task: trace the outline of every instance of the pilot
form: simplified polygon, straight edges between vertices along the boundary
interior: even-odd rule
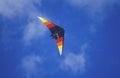
[[[58,33],[55,33],[51,35],[52,37],[56,39],[60,37],[59,36]]]

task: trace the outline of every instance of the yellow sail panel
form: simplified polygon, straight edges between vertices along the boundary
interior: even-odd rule
[[[59,38],[56,40],[56,41],[58,48],[60,55],[62,55],[63,45],[64,44],[63,41],[63,37]]]
[[[49,21],[41,17],[37,17],[44,23]]]
[[[61,45],[62,46],[58,46],[59,52],[61,56],[62,54],[62,50],[63,46]]]

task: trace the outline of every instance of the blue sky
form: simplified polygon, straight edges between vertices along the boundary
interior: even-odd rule
[[[120,78],[120,60],[120,34],[120,1],[118,0],[10,0],[0,0],[0,78]],[[50,36],[50,32],[40,21],[37,17],[39,16],[43,17],[51,21],[65,29],[65,39],[63,55],[60,57],[55,41]]]

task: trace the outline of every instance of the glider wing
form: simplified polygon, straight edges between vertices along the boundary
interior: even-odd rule
[[[49,21],[43,18],[39,17],[38,17],[42,22],[43,23],[46,25],[52,34],[51,35],[56,41],[60,55],[62,55],[63,48],[64,44],[64,29]]]

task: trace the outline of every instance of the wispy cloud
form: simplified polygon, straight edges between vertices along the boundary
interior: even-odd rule
[[[72,71],[74,73],[84,72],[86,67],[86,63],[87,65],[86,61],[87,62],[85,53],[88,47],[88,44],[86,43],[81,46],[81,50],[79,54],[77,54],[73,53],[73,52],[66,55],[63,61],[60,66],[62,66],[60,67],[64,70]]]
[[[92,21],[90,27],[89,25],[90,29],[89,27],[90,31],[91,34],[92,32],[92,34],[96,32],[97,28],[100,24],[102,24],[105,19],[105,14],[107,13],[105,13],[107,9],[110,10],[108,6],[113,6],[115,4],[120,4],[120,1],[118,0],[65,0],[67,3],[74,7],[78,9],[83,9],[87,12],[86,13],[88,16]]]
[[[24,74],[26,78],[31,78],[31,76],[35,76],[38,72],[39,68],[38,70],[38,66],[42,63],[41,57],[37,55],[29,55],[31,56],[27,56],[22,59],[21,63],[21,67],[22,69],[25,73]]]
[[[31,40],[41,37],[43,37],[44,33],[45,35],[46,29],[44,25],[43,27],[43,23],[42,25],[37,17],[39,15],[43,13],[39,12],[39,10],[37,10],[35,4],[39,4],[40,5],[42,4],[42,0],[0,0],[0,15],[4,16],[2,17],[12,18],[16,16],[22,16],[24,20],[24,16],[27,17],[28,20],[26,25],[24,25],[24,29],[23,34],[24,32],[23,36],[23,40],[25,44],[28,43],[32,42],[31,41]]]
[[[0,14],[3,16],[8,17],[10,17],[8,18],[13,17],[17,15],[20,15],[25,13],[29,13],[28,14],[32,12],[36,11],[36,9],[34,5],[36,3],[41,4],[42,0],[0,0]]]
[[[46,28],[47,27],[43,26],[43,24],[38,21],[31,21],[33,22],[29,22],[25,29],[23,36],[23,41],[26,43],[30,43],[31,41],[32,40],[38,38],[43,37],[46,32]],[[37,19],[37,18],[36,17],[36,19]]]
[[[80,7],[86,8],[85,9],[89,10],[89,14],[91,12],[95,13],[96,12],[101,12],[104,6],[106,6],[108,4],[113,4],[119,1],[120,0],[69,0],[71,1],[67,0],[65,0],[73,6]]]
[[[65,70],[69,70],[76,73],[76,72],[80,72],[85,70],[85,65],[86,61],[85,56],[84,54],[80,54],[78,55],[73,53],[69,53],[65,58],[62,64],[61,63],[61,68]]]

